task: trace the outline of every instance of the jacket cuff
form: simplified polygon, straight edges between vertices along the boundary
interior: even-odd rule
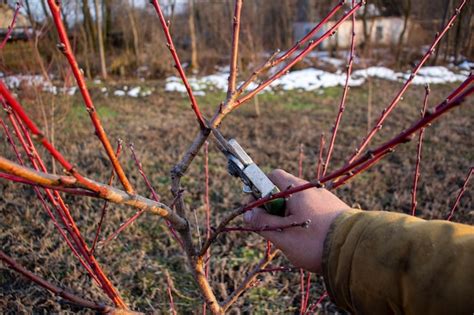
[[[329,296],[334,303],[343,308],[349,309],[352,304],[350,300],[347,299],[350,297],[342,292],[348,292],[348,284],[344,285],[336,285],[336,278],[336,274],[341,272],[340,266],[334,266],[330,263],[337,264],[340,253],[340,249],[343,244],[345,237],[341,237],[341,229],[344,230],[342,234],[347,235],[347,227],[352,225],[351,223],[346,224],[357,216],[357,214],[363,213],[366,211],[351,209],[344,212],[337,216],[331,224],[325,240],[323,247],[322,268],[325,286]],[[345,270],[351,270],[346,266]],[[341,278],[339,274],[337,278]]]

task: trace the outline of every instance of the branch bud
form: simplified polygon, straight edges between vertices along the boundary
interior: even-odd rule
[[[58,50],[64,54],[66,53],[66,48],[65,44],[61,42],[62,43],[58,43],[56,46]]]

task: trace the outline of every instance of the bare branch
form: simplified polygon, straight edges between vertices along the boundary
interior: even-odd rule
[[[20,1],[18,1],[17,0],[15,9],[12,20],[9,26],[8,27],[7,33],[6,33],[4,38],[0,44],[0,50],[2,50],[5,46],[12,33],[13,32],[17,17],[18,17],[21,6],[22,8]]]
[[[184,84],[191,102],[191,106],[195,114],[201,128],[202,129],[208,129],[204,118],[201,113],[197,102],[188,81],[175,47],[171,36],[168,23],[166,21],[160,5],[158,0],[150,0],[151,3],[155,9],[160,21],[165,37],[166,37],[168,49],[169,49],[175,63],[175,66]]]
[[[357,159],[362,153],[376,133],[382,128],[382,124],[402,98],[405,92],[411,84],[413,80],[421,68],[426,62],[433,53],[436,47],[441,39],[452,26],[455,20],[460,13],[465,4],[466,4],[467,0],[462,0],[459,5],[456,9],[455,12],[448,22],[444,27],[441,32],[437,33],[434,40],[427,51],[418,64],[412,71],[412,72],[408,79],[404,84],[401,89],[389,105],[389,106],[382,111],[381,115],[374,126],[371,130],[363,140],[361,144],[357,148],[354,153],[349,160],[348,163],[351,163]]]
[[[322,177],[326,174],[332,155],[334,147],[337,134],[342,116],[345,110],[345,105],[349,89],[349,84],[353,66],[355,46],[356,37],[355,28],[355,15],[352,15],[351,28],[351,40],[350,49],[348,55],[348,61],[346,67],[346,77],[342,95],[339,106],[339,110],[334,124],[332,130],[332,134],[327,153],[325,162],[323,166]],[[352,8],[355,4],[356,1],[352,0]]]
[[[106,134],[96,110],[86,85],[83,73],[79,67],[73,52],[68,38],[67,33],[61,18],[60,6],[59,2],[52,0],[48,0],[48,4],[60,39],[60,43],[58,47],[65,56],[69,63],[84,101],[85,105],[95,129],[97,136],[101,142],[116,173],[125,190],[129,193],[133,193],[133,189],[126,176],[117,158],[116,158],[114,150]]]
[[[450,221],[452,218],[456,209],[457,208],[462,197],[467,187],[469,181],[474,171],[474,167],[471,167],[467,176],[465,180],[464,181],[463,185],[460,190],[454,203],[452,208],[451,209],[450,213],[446,219],[446,220]]]
[[[411,213],[414,217],[417,205],[416,196],[417,187],[420,175],[420,166],[422,154],[422,145],[425,128],[420,128],[417,149],[417,153],[415,169],[413,184],[412,191],[412,203]],[[423,107],[421,111],[421,117],[424,117],[427,109],[428,98],[430,91],[429,85],[426,85],[425,90],[425,94],[423,103]]]
[[[0,250],[0,259],[9,267],[40,286],[74,304],[82,307],[92,309],[99,312],[104,313],[108,313],[115,312],[113,308],[87,300],[81,297],[77,296],[70,292],[58,287],[34,274],[26,269],[17,262]],[[133,314],[133,312],[124,311],[124,314]]]
[[[95,236],[93,242],[91,246],[90,253],[93,254],[96,245],[100,234],[102,225],[104,221],[107,210],[108,203],[109,202],[105,201],[101,212],[101,216],[98,224]],[[122,149],[122,141],[123,140],[119,139],[116,151],[116,156],[118,159]],[[113,171],[108,181],[108,185],[112,185],[114,178],[115,173]]]
[[[237,74],[238,52],[239,41],[240,29],[240,22],[241,12],[243,0],[235,0],[235,4],[233,20],[232,40],[230,64],[230,72],[228,82],[227,99],[230,99],[235,91]]]
[[[260,272],[260,270],[264,269],[276,256],[279,252],[279,250],[275,250],[269,255],[265,255],[249,274],[248,272],[246,277],[243,281],[238,287],[226,300],[223,304],[222,309],[225,311],[243,294],[250,288],[252,287],[252,284]]]
[[[131,195],[123,191],[107,185],[92,181],[94,180],[83,178],[100,188],[99,192],[95,197],[107,200],[113,203],[127,205],[156,214],[170,221],[178,230],[187,227],[187,222],[174,213],[169,207],[162,203],[154,201],[138,195]],[[55,187],[76,188],[89,189],[71,176],[62,176],[49,174],[30,169],[17,164],[0,156],[0,170],[5,172],[22,178],[35,183],[43,187],[55,189]]]

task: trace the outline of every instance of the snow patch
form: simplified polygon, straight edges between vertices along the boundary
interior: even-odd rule
[[[333,73],[314,68],[309,68],[301,70],[293,71],[276,80],[268,87],[263,91],[269,91],[277,89],[282,90],[297,90],[312,91],[324,88],[339,86],[344,86],[346,79],[346,74],[340,71]],[[422,67],[414,78],[412,83],[417,85],[450,83],[465,80],[467,75],[465,71],[461,71],[461,73],[455,73],[445,67],[439,66],[433,67]],[[410,77],[411,73],[396,72],[388,68],[379,66],[375,66],[364,69],[353,71],[349,84],[351,86],[361,86],[369,77],[399,82],[404,82]],[[195,95],[204,95],[206,90],[213,90],[226,91],[227,88],[228,72],[222,72],[201,77],[194,76],[189,78],[190,85]],[[174,92],[186,93],[185,87],[179,78],[174,76],[166,79],[165,91]],[[253,90],[259,85],[252,83],[246,90]]]

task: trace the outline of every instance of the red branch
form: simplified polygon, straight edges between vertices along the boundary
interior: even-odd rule
[[[415,172],[413,181],[412,196],[412,203],[411,214],[415,217],[415,213],[417,204],[416,197],[417,187],[420,175],[420,165],[422,154],[422,145],[425,128],[422,128],[419,133],[419,136],[417,148],[417,155],[415,168]],[[426,112],[429,94],[430,94],[430,90],[429,85],[426,85],[425,90],[425,95],[423,103],[423,107],[421,111],[421,117],[424,117]]]
[[[170,275],[167,273],[166,272],[167,290],[168,295],[170,302],[170,308],[171,312],[173,315],[177,315],[177,314],[176,310],[172,293],[172,289],[173,285],[172,284]]]
[[[79,230],[67,206],[57,191],[53,190],[45,189],[46,196],[54,207],[66,230],[72,239],[70,241],[62,229],[57,225],[58,230],[80,262],[94,279],[115,304],[118,307],[126,309],[127,307],[118,292],[103,271],[93,255],[91,255],[86,243]],[[35,170],[41,169],[43,172],[47,172],[46,167],[39,154],[27,130],[19,118],[23,115],[22,120],[27,124],[29,128],[35,136],[41,135],[40,142],[47,148],[50,153],[58,155],[65,163],[69,164],[61,155],[46,139],[35,125],[29,118],[23,110],[20,104],[14,99],[0,80],[0,92],[12,107],[18,109],[12,112],[10,107],[5,108],[16,134],[29,158]],[[38,197],[54,223],[56,219],[49,209],[41,194],[37,193]],[[89,186],[95,188],[97,185],[86,180],[80,175],[72,169],[75,174],[78,181],[82,180],[85,183],[90,183]]]
[[[108,201],[105,201],[103,206],[102,208],[101,215],[97,228],[95,236],[93,242],[91,246],[90,253],[93,254],[98,241],[102,226],[105,219],[106,213],[107,211]],[[118,142],[116,152],[115,154],[118,160],[122,149],[123,143],[121,139],[119,139]],[[108,186],[112,185],[114,178],[115,173],[113,172],[112,172],[108,182]]]
[[[45,148],[65,169],[68,172],[76,178],[79,182],[92,191],[96,192],[100,192],[100,187],[86,180],[83,176],[79,174],[71,163],[65,159],[62,155],[46,138],[41,131],[36,125],[29,117],[26,113],[21,105],[13,96],[4,83],[0,80],[0,93],[4,98],[15,113],[32,133],[34,138],[38,140]]]
[[[12,20],[9,26],[8,25],[8,29],[4,39],[3,40],[0,45],[0,50],[2,50],[5,46],[10,36],[14,29],[14,26],[16,22],[16,20],[19,14],[20,8],[21,10],[21,5],[19,1],[16,2],[16,7],[14,12]]]
[[[274,267],[270,268],[263,268],[256,272],[261,273],[266,273],[283,272],[292,272],[296,271],[296,269],[291,267]]]
[[[272,76],[263,82],[256,88],[237,100],[233,106],[234,109],[240,106],[260,92],[273,82],[285,74],[297,63],[301,60],[323,41],[335,33],[335,32],[339,26],[359,9],[363,4],[363,2],[360,2],[344,15],[327,31],[320,37],[316,40],[312,42],[304,49],[292,60],[289,62],[281,69]]]
[[[305,274],[304,269],[300,268],[299,270],[300,278],[300,291],[301,295],[300,308],[300,314],[304,314],[304,310],[305,292]]]
[[[135,152],[133,144],[130,144],[129,147],[136,165],[138,168],[139,172],[144,180],[148,189],[149,189],[152,195],[152,198],[157,202],[161,201],[159,196],[156,192],[147,176],[144,171],[143,168],[142,164],[138,158],[138,157]],[[175,240],[183,247],[183,244],[181,240],[178,236],[175,230],[172,226],[170,222],[167,220],[165,220],[167,226]],[[143,211],[139,211],[136,215],[140,216]],[[124,228],[126,227],[121,226]]]
[[[175,63],[175,67],[177,70],[187,91],[189,98],[191,102],[191,106],[196,116],[200,126],[203,129],[207,129],[207,125],[201,113],[197,102],[190,86],[176,50],[170,33],[169,26],[165,18],[158,0],[150,0],[151,3],[155,9],[160,21],[165,36],[167,41],[167,46],[170,52]]]
[[[49,7],[53,18],[60,41],[58,47],[64,55],[68,61],[84,101],[85,105],[95,129],[96,134],[103,146],[110,160],[117,175],[125,190],[129,193],[133,193],[133,189],[124,172],[117,158],[116,158],[114,150],[106,134],[86,85],[82,70],[80,69],[73,52],[63,23],[61,17],[60,5],[58,1],[54,0],[48,0]]]
[[[300,40],[291,48],[282,55],[274,60],[270,65],[271,68],[277,65],[287,59],[307,42],[310,41],[313,36],[317,35],[317,33],[337,12],[340,9],[344,6],[345,0],[342,0],[334,7],[331,10],[317,25]]]
[[[317,302],[313,304],[309,310],[309,314],[313,314],[314,311],[319,304],[328,296],[328,292],[326,290],[320,297],[317,301]]]
[[[450,213],[446,219],[446,220],[450,221],[452,218],[456,209],[458,206],[460,202],[460,200],[464,193],[467,187],[469,181],[474,171],[474,167],[471,167],[469,172],[458,194],[454,204],[452,208],[451,209]]]
[[[240,31],[240,19],[243,0],[236,0],[235,3],[234,13],[233,20],[232,43],[230,63],[230,71],[228,81],[228,85],[227,98],[230,99],[235,91],[237,74],[238,52],[239,39]]]
[[[452,109],[459,105],[474,92],[474,87],[470,87],[467,91],[457,93],[457,97],[449,99],[447,99],[437,106],[433,112],[426,115],[415,123],[410,127],[388,141],[384,143],[375,149],[371,150],[365,155],[324,177],[319,180],[314,180],[303,185],[297,186],[281,192],[255,201],[246,205],[242,211],[248,211],[264,204],[271,200],[285,197],[294,193],[315,187],[321,187],[322,184],[342,176],[344,176],[326,187],[332,189],[340,186],[356,174],[365,170],[379,160],[386,154],[392,151],[397,146],[410,140],[411,136],[416,132]],[[461,85],[465,88],[470,85],[474,79],[474,75],[470,75]]]
[[[338,114],[337,114],[335,122],[332,129],[332,135],[330,140],[327,154],[325,162],[323,166],[322,177],[326,174],[332,155],[333,151],[338,130],[342,116],[345,110],[345,105],[349,89],[349,85],[353,64],[354,59],[355,43],[356,39],[355,26],[355,15],[352,15],[351,42],[350,46],[350,50],[348,54],[348,62],[346,66],[346,78],[341,99],[340,101]],[[352,0],[352,8],[355,4],[355,0]]]
[[[102,313],[113,313],[114,309],[108,306],[103,305],[95,303],[75,295],[63,289],[58,287],[34,274],[26,269],[17,262],[0,250],[0,259],[10,268],[21,274],[28,279],[32,281],[56,295],[57,295],[79,306],[95,310]]]
[[[318,180],[321,176],[321,173],[323,166],[324,168],[323,155],[325,145],[325,141],[324,134],[323,132],[320,137],[319,156],[316,169],[316,177]]]
[[[265,226],[261,228],[257,228],[237,227],[228,227],[224,228],[221,232],[258,232],[256,233],[263,232],[272,231],[281,232],[286,229],[298,227],[307,228],[311,222],[309,219],[301,223],[294,222],[290,224],[289,224],[271,227],[269,226]]]
[[[303,312],[306,313],[308,306],[310,294],[311,277],[311,273],[309,272],[307,273],[306,286],[306,293],[304,303]]]
[[[78,246],[74,232],[66,222],[66,218],[62,213],[64,209],[62,209],[61,204],[56,202],[53,195],[50,190],[45,190],[46,195],[51,204],[53,205],[62,221],[67,231],[73,240],[70,239],[61,227],[44,197],[38,187],[36,185],[33,189],[43,208],[51,219],[53,224],[64,239],[66,243],[80,263],[97,283],[100,283],[97,277],[73,244],[73,242]],[[9,110],[7,104],[2,100],[3,107],[7,113],[10,122],[14,130],[16,136],[29,159],[34,169],[38,170],[40,166],[45,169],[44,165],[36,150],[27,132],[13,113]],[[5,123],[1,120],[7,138],[16,155],[17,159],[21,165],[25,165],[25,164],[13,139]],[[11,177],[17,177],[5,173],[6,176],[1,176],[14,181],[21,182]]]
[[[126,228],[129,226],[137,219],[147,210],[143,209],[138,211],[135,214],[120,225],[119,228],[103,241],[99,242],[102,246],[104,246],[112,240],[117,238],[120,233]]]
[[[301,143],[299,147],[298,164],[298,177],[302,178],[303,176],[303,169],[304,151],[304,145]]]
[[[407,81],[404,84],[401,89],[397,94],[388,107],[383,110],[381,115],[374,126],[368,134],[363,139],[361,144],[357,148],[354,153],[349,160],[348,163],[351,163],[357,159],[361,155],[363,151],[378,131],[382,128],[382,124],[399,102],[405,92],[411,84],[413,80],[421,68],[426,62],[432,54],[434,52],[435,48],[445,34],[452,26],[456,18],[460,13],[465,4],[466,4],[467,0],[462,0],[459,6],[455,9],[455,13],[453,15],[444,27],[441,32],[437,33],[434,40],[430,46],[428,50],[422,58],[418,65],[413,69],[411,74]]]

